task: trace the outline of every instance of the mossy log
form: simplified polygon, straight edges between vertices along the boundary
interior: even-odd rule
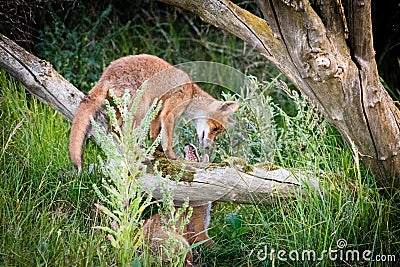
[[[160,177],[151,172],[141,179],[144,189],[151,192],[155,198],[161,199],[163,194],[163,189],[166,188],[171,192],[174,197],[176,205],[180,205],[184,200],[189,199],[192,206],[200,205],[208,201],[217,201],[241,203],[258,203],[269,204],[274,202],[278,199],[282,201],[299,197],[306,193],[309,189],[313,190],[318,188],[318,181],[310,176],[301,174],[299,171],[292,171],[269,164],[246,165],[236,160],[225,162],[218,164],[196,163],[181,160],[183,161],[169,161],[177,170],[185,164],[185,170],[179,180],[175,180],[176,172],[169,176]]]

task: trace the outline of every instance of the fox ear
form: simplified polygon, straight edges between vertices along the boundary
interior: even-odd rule
[[[234,113],[239,107],[239,103],[234,101],[224,101],[220,107],[220,111],[223,112],[221,113],[228,116]]]

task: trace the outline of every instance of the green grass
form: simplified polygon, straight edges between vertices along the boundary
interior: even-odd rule
[[[284,126],[277,127],[278,135],[275,156],[275,163],[286,167],[304,170],[321,181],[318,191],[310,187],[306,196],[285,202],[278,202],[271,205],[239,205],[218,203],[214,206],[212,230],[219,245],[216,249],[206,251],[204,259],[209,259],[206,266],[230,266],[230,261],[239,262],[238,266],[315,266],[335,266],[346,265],[344,261],[332,261],[327,255],[322,261],[280,261],[275,258],[275,262],[271,261],[268,253],[267,261],[260,261],[255,254],[260,250],[265,251],[265,244],[270,254],[270,249],[301,252],[307,250],[315,250],[317,259],[323,250],[336,249],[338,240],[344,239],[348,242],[344,250],[371,251],[376,255],[399,255],[399,226],[396,218],[399,214],[398,196],[386,197],[380,194],[372,177],[363,169],[359,167],[359,163],[334,129],[314,112],[306,107],[306,102],[295,94],[292,96],[297,106],[297,116],[289,117],[276,106],[277,114]],[[357,261],[349,262],[352,267]]]
[[[198,248],[196,256],[200,266],[354,266],[356,262],[330,261],[327,257],[319,262],[258,260],[255,253],[265,247],[288,251],[314,249],[318,255],[329,248],[336,249],[338,239],[346,239],[348,249],[371,250],[375,254],[395,254],[400,260],[399,191],[390,196],[381,193],[366,170],[359,167],[352,152],[344,143],[335,129],[305,104],[301,97],[285,95],[275,84],[268,91],[272,97],[271,108],[275,116],[275,150],[273,154],[275,163],[284,167],[305,170],[321,180],[320,191],[310,189],[306,196],[269,205],[241,205],[230,203],[214,203],[210,233],[216,244],[213,248]],[[68,140],[70,124],[57,113],[26,93],[21,85],[2,71],[0,81],[0,126],[1,130],[0,161],[0,266],[112,266],[116,256],[103,232],[91,228],[96,225],[109,223],[93,208],[98,198],[91,185],[102,181],[100,175],[84,173],[78,176],[68,157]],[[139,53],[155,54],[173,63],[178,63],[195,60],[208,60],[226,64],[258,77],[258,81],[268,81],[279,73],[267,64],[264,59],[244,46],[240,40],[204,24],[197,18],[173,9],[161,10],[151,6],[147,13],[140,11],[128,21],[121,21],[111,8],[96,16],[82,16],[68,29],[58,17],[42,31],[42,41],[37,46],[36,54],[52,63],[62,75],[84,91],[89,90],[97,80],[105,66],[112,60],[124,55]],[[99,149],[88,141],[85,152],[85,164],[95,162]],[[237,120],[249,120],[243,111]],[[391,266],[381,263],[372,263],[371,266]],[[254,130],[251,136],[255,141],[258,133]],[[198,30],[188,23],[193,20]],[[87,11],[81,6],[80,15]],[[254,155],[246,154],[248,158],[255,159]],[[209,91],[212,87],[204,86]]]
[[[92,191],[92,183],[97,182],[97,177],[92,177],[86,174],[79,176],[69,162],[67,146],[69,123],[58,114],[32,97],[27,95],[22,87],[2,71],[0,79],[1,119],[1,154],[0,175],[1,179],[0,196],[0,237],[0,265],[11,266],[56,266],[85,265],[85,261],[89,260],[90,265],[96,262],[103,262],[113,256],[107,254],[108,247],[103,236],[90,228],[98,221],[99,215],[93,209],[96,195]]]

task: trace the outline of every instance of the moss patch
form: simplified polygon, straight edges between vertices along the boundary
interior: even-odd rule
[[[245,173],[249,173],[253,172],[255,168],[259,168],[267,171],[271,171],[279,169],[280,167],[269,162],[260,163],[254,165],[249,163],[245,160],[241,158],[233,157],[229,157],[221,162],[220,167],[228,166],[230,167],[234,167],[241,171]]]
[[[241,158],[234,157],[230,157],[224,160],[219,164],[212,163],[196,162],[187,161],[182,159],[172,160],[168,159],[163,152],[156,152],[154,161],[150,162],[144,162],[147,166],[147,172],[153,174],[154,174],[154,165],[157,165],[157,170],[162,173],[162,176],[165,177],[169,175],[172,179],[177,179],[180,181],[192,182],[196,173],[196,169],[212,169],[220,167],[232,167],[237,169],[242,172],[247,173],[251,173],[257,168],[262,169],[266,171],[271,171],[279,169],[280,167],[269,162],[266,162],[253,165],[248,163],[247,161]]]
[[[192,182],[194,178],[194,175],[196,172],[194,168],[190,166],[188,166],[186,161],[180,159],[176,160],[171,160],[167,158],[163,152],[158,152],[158,150],[155,154],[155,158],[154,163],[152,167],[147,167],[148,171],[153,173],[153,168],[156,164],[158,172],[161,172],[163,177],[165,177],[168,175],[173,179],[177,179],[180,181]]]
[[[241,158],[233,157],[228,157],[221,162],[220,166],[222,167],[227,166],[234,167],[245,173],[249,173],[254,171],[254,165],[250,164],[245,160]]]
[[[255,165],[255,167],[268,171],[271,171],[280,169],[280,167],[270,162],[263,162],[265,163],[260,163]]]

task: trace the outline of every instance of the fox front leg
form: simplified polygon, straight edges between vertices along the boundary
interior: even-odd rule
[[[163,113],[161,116],[162,142],[162,147],[165,154],[167,158],[172,159],[178,159],[172,149],[173,132],[174,128],[175,119],[173,115],[174,114],[171,114],[163,116]]]

